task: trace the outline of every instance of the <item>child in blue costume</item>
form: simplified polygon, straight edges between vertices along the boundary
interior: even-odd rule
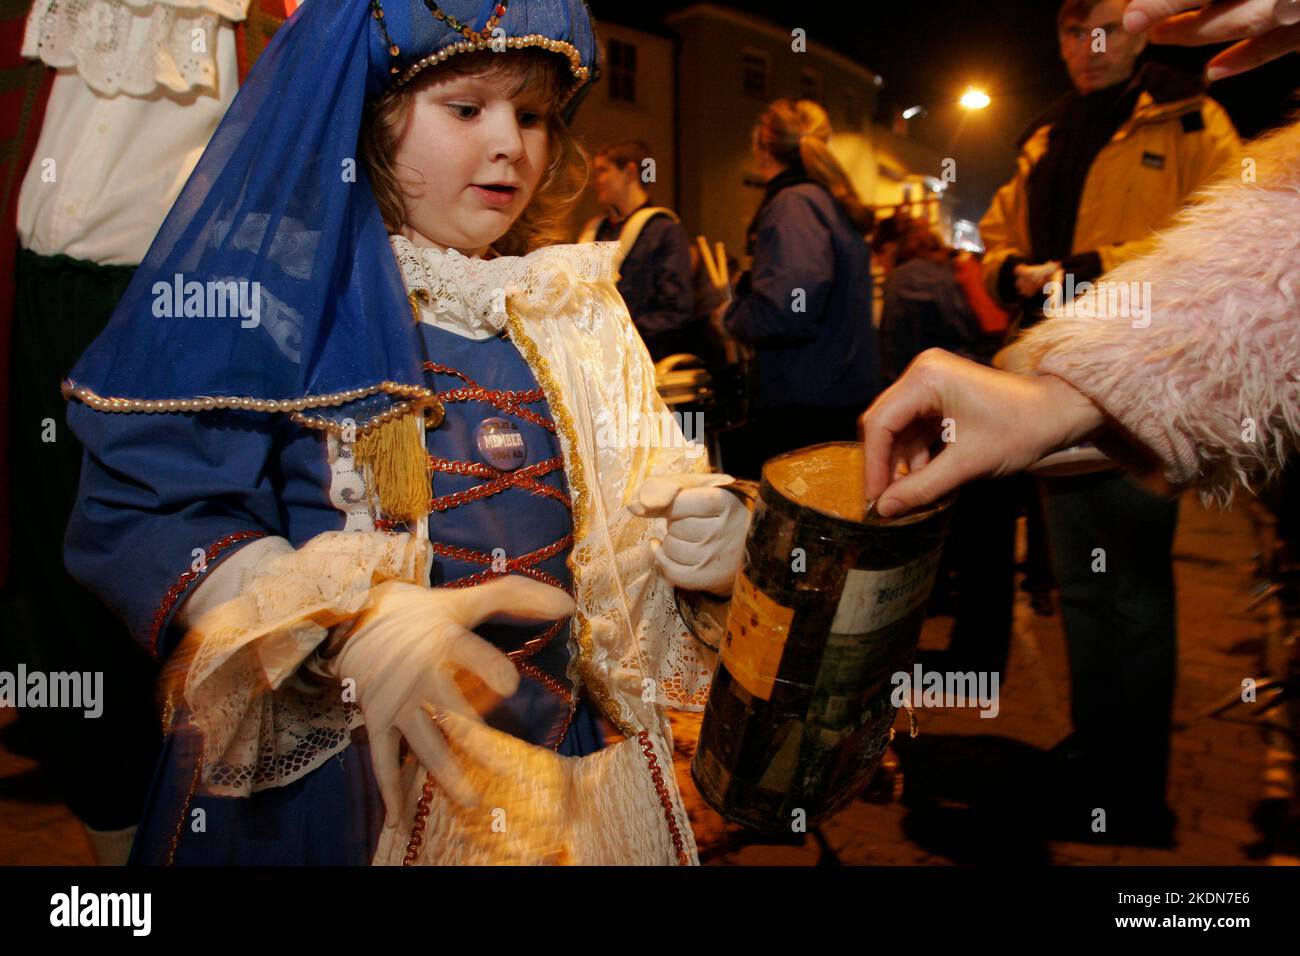
[[[80,499],[65,542],[69,570],[117,611],[166,669],[160,692],[166,744],[132,858],[141,863],[696,863],[695,846],[673,775],[665,705],[701,710],[714,662],[682,622],[673,586],[729,593],[748,515],[671,423],[654,389],[653,370],[614,286],[613,244],[551,245],[582,182],[565,122],[594,77],[597,45],[579,0],[522,3],[309,0],[275,37],[202,157],[110,323],[65,383],[70,423],[87,448]]]

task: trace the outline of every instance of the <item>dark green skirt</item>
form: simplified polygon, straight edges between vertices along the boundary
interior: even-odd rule
[[[12,539],[11,572],[0,608],[4,625],[0,645],[0,670],[14,672],[21,661],[29,672],[102,672],[101,716],[90,719],[81,708],[29,708],[22,711],[17,736],[32,748],[57,796],[86,824],[96,829],[116,829],[137,823],[160,745],[162,735],[152,699],[157,666],[130,638],[123,624],[65,572],[62,555],[63,538],[76,497],[83,449],[68,427],[60,385],[82,352],[103,329],[134,272],[134,267],[107,267],[63,256],[41,256],[20,248],[17,254],[11,381],[9,397]]]

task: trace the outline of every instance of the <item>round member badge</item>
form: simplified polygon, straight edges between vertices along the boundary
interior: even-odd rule
[[[483,420],[476,428],[476,444],[481,457],[486,463],[499,470],[510,471],[520,467],[526,459],[527,451],[525,440],[517,425],[510,420],[498,417],[494,417]]]

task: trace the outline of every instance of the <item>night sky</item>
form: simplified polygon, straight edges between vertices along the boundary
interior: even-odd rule
[[[928,115],[912,122],[912,134],[957,160],[957,191],[960,215],[978,220],[995,190],[1014,170],[1015,143],[1026,124],[1069,90],[1069,80],[1058,54],[1055,27],[1056,0],[894,0],[845,4],[817,4],[755,0],[724,5],[759,15],[787,28],[804,27],[809,38],[854,57],[884,76],[880,119],[914,104],[925,105]],[[1288,113],[1288,97],[1300,81],[1300,55],[1294,54],[1254,73],[1217,84],[1210,92],[1228,109],[1243,135],[1254,135],[1282,121]],[[595,17],[662,30],[658,23],[665,12],[692,5],[688,2],[630,3],[625,0],[590,0]],[[1198,70],[1215,48],[1187,49],[1151,46],[1146,55]],[[979,85],[992,96],[992,105],[980,113],[965,113],[954,102],[967,85]]]

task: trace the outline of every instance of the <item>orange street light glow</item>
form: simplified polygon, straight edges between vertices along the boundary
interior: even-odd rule
[[[961,106],[970,110],[977,110],[986,108],[991,102],[990,97],[984,92],[975,88],[969,88],[963,94],[960,101]]]

